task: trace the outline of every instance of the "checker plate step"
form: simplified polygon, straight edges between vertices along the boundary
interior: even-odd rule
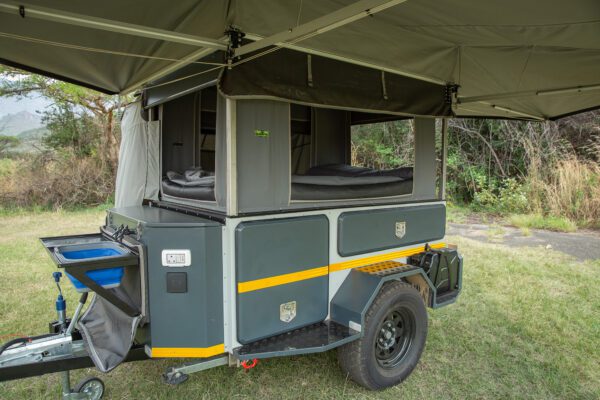
[[[244,345],[234,350],[234,355],[241,360],[255,359],[304,354],[323,352],[360,338],[360,333],[352,329],[332,321],[325,321],[289,332]]]
[[[358,272],[359,271],[373,275],[381,276],[385,276],[393,274],[402,272],[406,272],[420,269],[419,267],[395,261],[386,261],[382,262],[376,263],[357,268]]]

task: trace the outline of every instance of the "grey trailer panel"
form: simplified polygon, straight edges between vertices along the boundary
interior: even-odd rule
[[[435,138],[436,134],[435,129],[435,119],[431,118],[414,118],[415,138],[415,160],[413,182],[414,182],[413,195],[413,200],[430,200],[435,198],[436,194],[436,166],[437,168]]]
[[[329,221],[324,215],[261,221],[242,222],[235,232],[236,266],[236,277],[238,284],[237,307],[237,326],[238,342],[245,343],[281,333],[324,320],[328,311],[328,274],[322,275],[306,279],[302,277],[298,280],[283,279],[274,286],[263,284],[262,279],[303,272],[317,268],[327,268],[329,261]],[[280,306],[295,301],[295,317],[289,321],[284,321],[280,312]]]
[[[288,103],[259,100],[239,100],[237,104],[237,124],[236,128],[238,177],[237,183],[238,197],[238,211],[243,212],[250,212],[279,209],[287,206],[289,201],[290,175],[290,108]]]
[[[328,276],[323,276],[301,281],[259,290],[238,294],[237,320],[238,328],[238,341],[244,344],[325,320],[328,310]],[[295,301],[296,311],[296,317],[290,322],[281,321],[280,306]]]
[[[150,347],[155,348],[205,348],[223,343],[223,285],[222,262],[222,225],[206,219],[154,207],[136,206],[109,210],[108,222],[112,227],[127,226],[132,230],[136,230],[147,250],[146,268],[150,330]],[[191,250],[191,265],[186,267],[167,267],[162,265],[162,252],[166,249]],[[185,285],[181,285],[184,273],[184,279]]]
[[[338,220],[338,253],[342,256],[349,256],[437,240],[442,239],[445,235],[445,204],[432,204],[420,206],[402,207],[388,209],[368,210],[342,213]]]
[[[225,208],[226,207],[228,195],[227,190],[227,167],[230,160],[227,159],[227,146],[228,146],[226,133],[227,125],[226,99],[217,91],[216,118],[215,153],[215,198],[219,207]]]
[[[221,227],[211,227],[209,228],[149,228],[143,235],[141,240],[145,243],[148,249],[148,281],[151,334],[151,348],[204,348],[223,343],[223,292]],[[188,267],[166,267],[162,265],[161,254],[163,249],[190,249],[192,264]],[[186,288],[182,290],[174,290],[167,285],[173,285],[173,273],[186,274]]]
[[[235,237],[237,282],[243,282],[296,272],[328,265],[329,237],[329,221],[324,215],[315,215],[313,216],[244,222],[240,223],[236,229]]]
[[[138,225],[145,227],[206,227],[221,227],[219,223],[207,219],[168,210],[156,207],[140,206],[133,206],[110,209],[108,216],[109,220],[108,223],[115,228],[124,225],[129,227],[129,229],[135,230]]]

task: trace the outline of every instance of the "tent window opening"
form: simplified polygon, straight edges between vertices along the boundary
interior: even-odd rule
[[[214,86],[179,98],[163,104],[162,117],[162,193],[170,196],[195,200],[214,201],[216,139],[216,111],[217,93]]]
[[[413,127],[410,121],[387,115],[354,112],[342,110],[306,107],[292,104],[290,111],[291,151],[291,201],[343,200],[390,197],[411,194],[413,190],[414,151],[415,147]]]
[[[351,126],[351,165],[383,172],[387,171],[404,170],[404,173],[398,171],[399,175],[411,176],[414,165],[415,146],[413,126],[410,120],[399,120],[357,125]]]

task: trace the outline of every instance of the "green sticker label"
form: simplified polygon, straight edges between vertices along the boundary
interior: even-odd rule
[[[270,133],[268,130],[264,130],[256,129],[255,131],[255,135],[259,137],[268,137]]]

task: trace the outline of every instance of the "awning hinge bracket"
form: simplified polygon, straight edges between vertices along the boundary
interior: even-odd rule
[[[238,60],[241,57],[235,57],[235,49],[241,47],[244,36],[245,38],[245,33],[238,28],[234,26],[229,26],[225,33],[229,37],[229,41],[228,46],[226,52],[226,58],[228,69],[231,69],[233,62]]]
[[[460,87],[460,85],[454,83],[450,83],[445,86],[445,100],[447,104],[454,104],[458,102],[458,91]]]
[[[20,5],[19,8],[19,15],[23,18],[25,18],[25,7],[22,5]]]

